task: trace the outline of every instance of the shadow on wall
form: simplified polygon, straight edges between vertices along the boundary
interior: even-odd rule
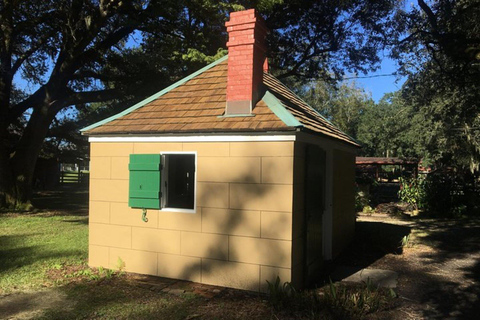
[[[273,188],[268,184],[258,184],[258,180],[253,175],[235,179],[239,184],[248,185],[248,188],[242,188],[242,201],[235,201],[235,209],[224,209],[204,207],[200,207],[202,218],[214,222],[204,226],[203,235],[215,234],[215,240],[205,248],[200,249],[202,258],[198,263],[190,264],[182,270],[181,277],[185,279],[194,279],[201,269],[202,282],[220,285],[225,284],[232,287],[237,287],[255,291],[266,289],[258,287],[260,270],[260,265],[290,268],[290,255],[286,255],[286,245],[291,251],[291,242],[261,238],[261,214],[259,209],[253,210],[249,203],[256,203],[263,200]],[[224,190],[212,189],[207,192],[203,192],[200,198],[197,198],[197,203],[203,204],[215,202],[217,197],[223,196]],[[277,223],[267,226],[271,228],[278,228],[283,226]],[[228,187],[230,193],[235,182],[231,182]],[[229,200],[236,196],[228,194]],[[266,287],[266,282],[259,284]]]

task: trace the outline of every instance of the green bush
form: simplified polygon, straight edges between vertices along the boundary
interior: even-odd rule
[[[424,179],[420,178],[412,178],[408,179],[401,177],[399,179],[400,185],[400,189],[398,193],[399,198],[413,207],[414,210],[418,210],[418,209],[423,207],[425,203],[425,183]]]
[[[364,208],[369,207],[370,201],[367,196],[362,193],[358,192],[357,193],[355,197],[355,208],[356,212],[360,212],[364,211]]]

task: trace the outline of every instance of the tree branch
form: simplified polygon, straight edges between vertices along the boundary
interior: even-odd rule
[[[45,86],[42,86],[35,92],[25,99],[12,107],[11,108],[9,114],[9,121],[12,121],[17,118],[21,116],[25,111],[32,107],[39,104],[39,102],[44,100],[45,96]]]
[[[436,18],[433,12],[429,6],[422,0],[418,0],[418,3],[421,9],[424,11],[428,18],[430,24],[434,30],[437,35],[438,33],[438,26]]]
[[[110,34],[102,41],[98,43],[91,48],[82,53],[78,56],[77,60],[83,64],[87,61],[89,62],[95,60],[101,53],[101,52],[110,48],[135,30],[135,27],[131,26],[123,27],[114,32]]]
[[[61,110],[66,107],[74,105],[81,104],[96,102],[100,102],[112,100],[119,96],[119,91],[115,89],[106,89],[104,90],[93,91],[79,92],[75,92],[71,91],[67,94],[65,99],[59,99],[52,102],[49,107],[49,113],[53,114],[57,114]]]
[[[94,71],[90,70],[86,70],[84,71],[80,71],[74,74],[70,77],[70,80],[82,80],[86,78],[92,78],[104,81],[112,80],[112,77],[109,77],[103,74],[100,74]]]
[[[17,58],[13,64],[12,69],[12,73],[15,74],[21,66],[26,59],[27,59],[38,50],[39,50],[41,46],[45,44],[48,39],[52,36],[52,34],[48,34],[41,39],[35,44],[37,45],[32,45],[30,48]]]
[[[120,93],[117,89],[106,89],[102,90],[92,91],[78,92],[74,92],[70,93],[68,97],[65,101],[64,107],[73,105],[78,104],[90,103],[95,102],[101,102],[105,101],[112,100],[119,97]]]

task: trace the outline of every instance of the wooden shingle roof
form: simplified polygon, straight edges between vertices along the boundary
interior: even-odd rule
[[[289,131],[299,129],[328,136],[353,145],[358,146],[356,142],[326,120],[270,74],[264,73],[265,96],[255,106],[253,110],[253,116],[245,116],[223,117],[226,101],[226,91],[228,59],[224,57],[199,71],[119,114],[82,129],[82,133],[91,136],[110,135],[155,134],[178,133],[219,133],[282,131]]]

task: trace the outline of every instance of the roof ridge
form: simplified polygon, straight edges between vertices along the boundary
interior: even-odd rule
[[[285,89],[286,89],[303,103],[320,116],[322,119],[326,121],[330,124],[336,127],[335,125],[321,114],[316,109],[311,106],[295,93],[287,86],[285,85],[278,79],[274,76],[268,73],[265,74],[267,74],[272,78],[281,83]]]
[[[267,73],[263,73],[266,74],[270,78],[281,84],[283,89],[285,89],[303,104],[307,107],[323,120],[329,125],[340,132],[340,133],[344,135],[354,143],[359,145],[358,141],[340,129],[330,121],[326,118],[317,110],[311,106],[301,98],[295,93],[287,86],[282,83],[281,81],[271,74]],[[285,111],[289,112],[291,114],[288,110]],[[330,131],[333,129],[329,129]]]
[[[80,129],[80,132],[84,132],[105,124],[121,117],[130,113],[135,110],[140,108],[165,94],[199,75],[215,66],[228,59],[228,55],[224,55],[226,56],[220,58],[204,67],[189,75],[177,81],[171,85],[156,93],[148,97],[123,111],[91,125]]]
[[[261,100],[263,100],[268,107],[285,125],[292,127],[303,127],[302,123],[295,118],[293,114],[286,109],[282,104],[275,96],[275,95],[268,90],[267,89],[264,95]]]

